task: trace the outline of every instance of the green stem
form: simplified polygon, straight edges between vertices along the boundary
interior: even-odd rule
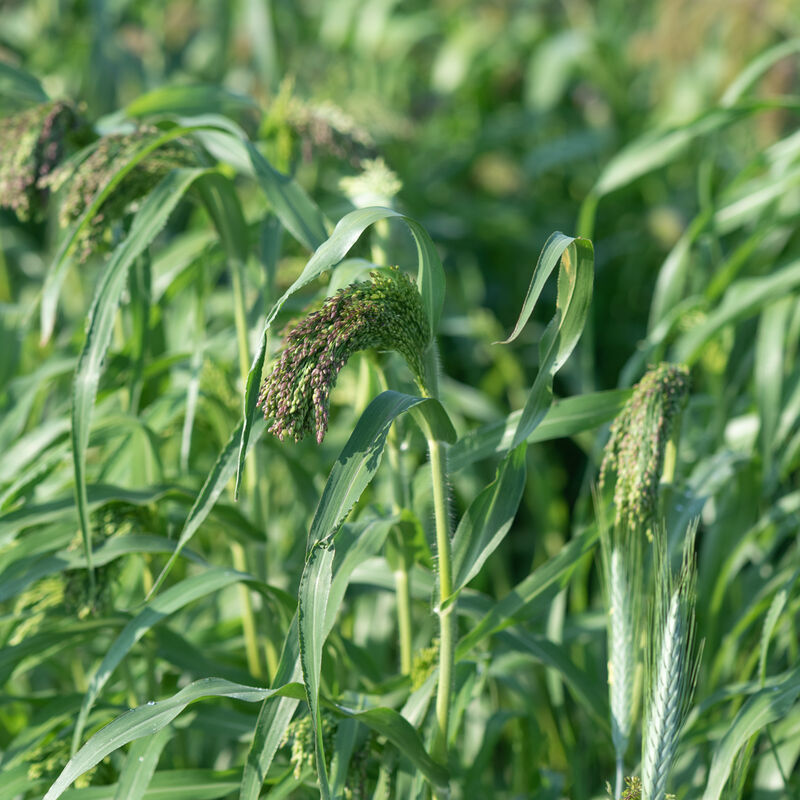
[[[251,598],[247,587],[239,582],[238,589],[242,611],[242,623],[245,640],[245,645],[248,668],[252,676],[260,679],[264,677],[259,654],[255,622]],[[244,550],[238,542],[233,542],[231,546],[234,568],[241,572],[246,572],[246,564]]]
[[[400,661],[401,674],[410,676],[413,664],[413,641],[411,623],[411,603],[409,561],[407,557],[407,548],[402,524],[397,526],[399,552],[398,563],[394,570]],[[387,449],[390,465],[390,471],[392,479],[393,512],[398,518],[406,504],[406,498],[403,469],[399,451],[396,427],[392,426],[388,434]],[[374,366],[382,391],[388,390],[388,383],[382,369],[376,362]]]
[[[439,586],[438,614],[440,619],[439,674],[436,702],[436,716],[437,724],[433,744],[433,756],[446,762],[455,650],[455,614],[456,602],[453,596],[451,540],[449,512],[447,498],[446,454],[442,443],[429,431],[427,436],[431,469],[438,564]],[[426,390],[430,397],[438,398],[438,356],[435,344],[431,344],[426,357]]]
[[[405,675],[410,675],[412,668],[412,639],[409,574],[404,566],[394,571],[397,609],[401,673]]]
[[[440,638],[439,667],[439,680],[437,688],[436,707],[437,730],[433,748],[435,757],[446,759],[454,660],[455,630],[455,600],[448,603],[452,594],[450,526],[446,495],[446,478],[445,455],[442,444],[431,436],[428,441],[432,474],[437,553],[438,557]]]

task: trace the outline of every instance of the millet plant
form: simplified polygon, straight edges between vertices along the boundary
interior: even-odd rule
[[[742,386],[759,367],[733,326],[759,312],[756,347],[770,363],[791,364],[800,338],[796,261],[754,287],[734,280],[756,242],[743,243],[701,303],[662,279],[646,338],[633,352],[616,389],[593,391],[591,341],[604,322],[597,317],[594,238],[602,235],[601,199],[674,151],[646,140],[610,164],[582,204],[576,236],[554,233],[544,242],[512,333],[501,342],[500,322],[457,306],[470,295],[469,264],[446,262],[425,226],[402,210],[402,182],[378,156],[376,144],[342,112],[292,97],[285,83],[266,116],[247,98],[208,86],[170,87],[141,96],[116,115],[89,123],[75,104],[50,100],[34,77],[7,69],[26,106],[0,120],[0,231],[15,289],[13,339],[21,365],[0,395],[0,597],[2,603],[0,778],[11,798],[387,798],[558,797],[648,799],[741,797],[766,778],[791,792],[800,677],[790,661],[796,646],[797,374],[757,391],[765,422],[752,431],[752,412],[722,385]],[[718,220],[706,208],[663,273],[698,283],[683,262],[703,230],[750,224],[754,207],[731,198]],[[340,164],[341,180],[314,194],[305,170],[324,157]],[[17,255],[17,231],[42,240],[47,269]],[[453,352],[484,366],[493,380],[467,386]],[[560,476],[546,467],[548,448],[561,448],[574,471]],[[800,148],[792,139],[766,159],[795,164]],[[758,512],[740,532],[741,503],[752,498]],[[706,126],[747,110],[727,105]],[[733,354],[739,370],[725,376],[718,365]],[[729,547],[728,528],[742,535]]]

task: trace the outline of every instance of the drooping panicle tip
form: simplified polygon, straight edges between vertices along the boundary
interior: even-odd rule
[[[416,285],[408,276],[396,269],[371,272],[369,281],[352,284],[326,299],[319,308],[289,328],[285,335],[284,349],[261,388],[258,403],[267,419],[273,419],[269,430],[281,439],[287,434],[296,441],[313,432],[318,443],[322,442],[327,431],[330,394],[340,371],[353,353],[364,349],[393,350],[403,355],[417,381],[422,383],[424,354],[430,342],[429,326]]]

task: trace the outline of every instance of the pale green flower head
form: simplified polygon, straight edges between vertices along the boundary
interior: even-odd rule
[[[617,526],[626,526],[631,529],[648,525],[656,508],[657,492],[663,468],[665,449],[671,435],[675,421],[686,402],[689,390],[689,371],[682,365],[663,363],[650,369],[635,387],[632,395],[612,425],[610,438],[606,446],[600,472],[600,487],[604,486],[610,473],[616,473],[614,500]]]

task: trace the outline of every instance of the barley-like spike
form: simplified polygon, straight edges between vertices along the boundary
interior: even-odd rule
[[[423,356],[430,343],[429,326],[416,285],[403,273],[395,269],[371,272],[371,281],[353,284],[325,300],[320,308],[287,330],[284,349],[260,390],[258,404],[263,410],[265,417],[273,420],[270,431],[282,440],[287,435],[298,441],[307,433],[315,432],[318,443],[322,442],[327,428],[330,393],[343,366],[354,352],[370,348],[397,351],[404,357],[418,383],[424,385]]]
[[[634,644],[633,614],[630,588],[624,557],[617,547],[611,552],[608,580],[609,608],[609,650],[608,675],[612,724],[612,736],[616,753],[621,760],[627,748],[632,721],[633,691],[635,667],[636,662]]]
[[[641,660],[641,641],[640,632],[642,590],[641,537],[634,536],[628,528],[611,527],[605,513],[605,509],[599,497],[595,496],[597,520],[600,531],[603,587],[607,612],[608,681],[612,739],[616,757],[616,775],[614,785],[614,796],[618,797],[623,788],[624,758],[628,745],[634,716],[636,675],[637,667]]]
[[[656,586],[652,648],[649,653],[647,674],[649,689],[648,700],[645,711],[642,762],[642,800],[665,800],[668,779],[674,761],[680,734],[695,685],[699,655],[694,633],[695,576],[694,559],[694,527],[688,531],[684,545],[683,566],[677,579],[673,578],[668,563],[666,549],[666,536],[662,530],[656,537]]]
[[[648,371],[636,386],[632,395],[612,425],[600,471],[599,482],[602,489],[612,471],[616,476],[614,499],[617,526],[632,529],[649,528],[656,507],[658,487],[663,469],[665,449],[672,432],[673,425],[684,405],[689,392],[689,373],[687,368],[679,365],[663,363]]]

